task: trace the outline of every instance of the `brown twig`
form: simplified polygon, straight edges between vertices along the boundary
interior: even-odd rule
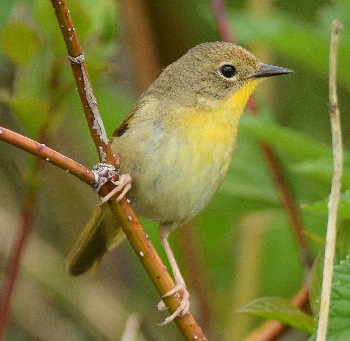
[[[69,9],[64,1],[60,1],[50,0],[55,11],[55,14],[60,27],[61,31],[67,50],[77,88],[91,135],[93,139],[99,155],[100,161],[115,164],[113,153],[106,134],[100,115],[87,70],[83,52],[71,18]]]
[[[285,179],[281,165],[274,151],[271,146],[263,142],[259,144],[265,157],[266,162],[267,162],[276,184],[280,198],[283,204],[285,210],[289,218],[296,240],[297,240],[301,257],[304,262],[305,266],[308,271],[311,269],[313,263],[311,253],[305,236],[303,232],[303,228],[297,206],[292,194],[290,190],[286,179]]]
[[[48,147],[44,144],[42,144],[22,135],[0,126],[0,140],[17,147],[34,155],[72,174],[81,180],[85,182],[91,186],[93,186],[95,181],[93,173],[87,168],[73,160],[54,150]]]
[[[120,5],[125,26],[127,33],[133,65],[133,69],[136,70],[136,74],[133,75],[135,79],[135,83],[139,91],[142,92],[147,89],[150,84],[157,78],[162,67],[158,53],[150,15],[150,10],[145,0],[121,0]]]
[[[22,203],[21,222],[13,244],[8,262],[6,274],[1,290],[0,313],[0,340],[4,339],[10,313],[11,302],[16,283],[22,258],[32,225],[33,217],[33,211],[35,199],[37,178],[36,175],[39,170],[39,158],[35,162],[34,168],[29,170],[30,174],[30,178],[27,182],[26,190],[23,205]]]
[[[317,341],[326,341],[331,291],[333,269],[336,241],[338,211],[341,189],[341,181],[343,165],[343,155],[341,129],[336,87],[336,72],[337,52],[339,36],[342,25],[340,21],[336,20],[332,23],[330,50],[329,75],[329,110],[331,125],[334,162],[334,170],[332,182],[331,191],[328,207],[328,219],[326,239],[324,265],[320,309],[317,333]]]
[[[29,161],[27,167],[27,175],[24,182],[25,193],[22,202],[20,224],[16,231],[13,244],[11,247],[10,255],[7,262],[7,268],[5,278],[1,289],[0,304],[0,340],[4,339],[10,315],[11,305],[12,298],[14,294],[20,268],[27,243],[32,229],[33,219],[35,209],[36,195],[40,180],[40,172],[44,164],[41,159],[37,158]],[[36,148],[43,148],[45,143],[49,140],[48,132],[51,124],[57,112],[57,107],[61,96],[58,95],[57,89],[58,77],[60,69],[56,63],[52,69],[48,85],[51,92],[49,107],[51,112],[42,123],[38,136],[40,143],[36,143]],[[3,137],[16,139],[15,135],[3,128],[0,132]],[[24,142],[21,138],[17,139]]]
[[[11,307],[11,303],[17,281],[18,275],[26,245],[29,238],[32,227],[36,195],[39,181],[39,172],[42,167],[42,160],[38,159],[33,159],[33,165],[28,161],[28,166],[26,180],[24,185],[25,189],[25,193],[21,209],[21,221],[14,239],[7,265],[6,275],[1,289],[0,312],[0,341],[5,337],[6,329],[9,320]],[[53,115],[49,115],[39,131],[39,140],[43,143],[39,146],[43,146],[48,140],[47,132],[49,127],[49,122]],[[0,139],[5,135],[8,137],[12,135],[6,133],[5,128],[0,131]]]
[[[112,200],[111,207],[113,211],[117,215],[132,246],[160,295],[162,295],[174,287],[174,282],[166,270],[164,265],[139,222],[135,214],[125,200],[124,205]],[[92,172],[84,166],[53,150],[48,147],[0,126],[0,140],[6,142],[30,153],[49,162],[70,173],[91,186],[94,186],[94,176]],[[198,340],[205,339],[205,336],[201,329],[194,318],[190,313],[180,318],[176,318],[175,321],[178,325],[186,340],[192,340],[194,336],[198,336]],[[175,311],[179,303],[179,298],[166,298],[165,300],[170,312]],[[108,194],[109,189],[101,188],[102,195]]]
[[[101,162],[106,162],[117,167],[110,144],[107,138],[103,123],[100,117],[95,97],[94,96],[84,60],[84,56],[68,9],[64,0],[51,0],[56,16],[59,25],[65,42],[78,90],[90,131],[98,151]],[[163,295],[174,287],[174,283],[164,266],[134,212],[125,199],[118,202],[112,200],[109,204],[113,212],[118,218],[122,225],[123,230],[145,269],[160,295]],[[177,317],[175,321],[185,338],[189,340],[198,339],[205,339],[204,334],[191,313],[181,317]],[[170,313],[174,312],[179,304],[179,298],[169,297],[164,299],[165,303],[169,308]],[[101,189],[99,193],[104,196],[110,192],[114,186],[110,183],[106,183]]]
[[[232,32],[232,28],[229,22],[227,15],[227,13],[223,0],[212,0],[212,8],[213,8],[216,21],[218,30],[221,37],[224,41],[232,43],[236,43],[236,41]]]
[[[191,274],[190,279],[190,286],[196,297],[198,308],[201,318],[201,323],[206,326],[206,331],[210,336],[214,330],[213,325],[213,313],[210,304],[211,289],[208,286],[208,281],[206,275],[206,267],[197,265],[206,264],[200,251],[202,250],[195,242],[199,240],[195,230],[196,227],[193,223],[189,226],[183,226],[182,230],[179,232],[181,245],[183,245],[182,249],[186,260],[189,260],[187,264],[189,274]]]
[[[312,264],[312,259],[311,252],[308,246],[307,241],[303,232],[303,228],[297,207],[287,181],[284,176],[281,165],[274,151],[271,146],[265,143],[261,143],[261,148],[277,187],[282,202],[290,220],[290,222],[298,244],[301,257],[308,272],[311,268]],[[236,41],[232,33],[224,5],[223,0],[212,0],[212,4],[219,32],[224,40],[230,42],[234,42]],[[258,114],[258,108],[253,96],[251,96],[247,105],[248,112],[254,115]]]

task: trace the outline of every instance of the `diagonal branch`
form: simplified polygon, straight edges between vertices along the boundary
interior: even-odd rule
[[[76,177],[85,182],[91,186],[93,186],[95,181],[93,173],[87,168],[83,166],[77,162],[58,152],[48,147],[47,146],[22,135],[0,126],[0,140],[1,140],[18,148],[28,152],[72,174]]]
[[[84,55],[77,36],[75,30],[67,5],[64,0],[51,0],[52,5],[65,42],[80,98],[84,109],[84,113],[93,139],[99,154],[100,161],[112,164],[117,170],[118,168],[100,116],[84,60]],[[168,273],[138,220],[133,210],[124,198],[119,203],[112,199],[109,205],[113,212],[122,224],[122,228],[134,250],[160,295],[163,295],[174,287],[173,281]],[[196,339],[206,339],[201,329],[194,319],[193,315],[190,313],[180,318],[176,318],[175,321],[185,338],[189,340]],[[180,303],[179,298],[169,297],[164,299],[165,303],[169,308],[170,313],[174,312]],[[99,194],[105,196],[115,187],[109,182],[101,187]]]

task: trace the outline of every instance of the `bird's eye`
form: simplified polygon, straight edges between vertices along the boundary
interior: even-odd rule
[[[230,78],[234,77],[236,75],[237,71],[235,67],[231,65],[225,64],[226,65],[222,65],[219,69],[219,71],[224,77],[229,79]]]

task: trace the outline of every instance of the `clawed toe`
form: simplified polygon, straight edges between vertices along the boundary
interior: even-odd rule
[[[168,309],[168,308],[165,304],[163,300],[162,300],[157,304],[157,308],[159,311],[163,311]]]
[[[118,181],[112,181],[112,183],[117,186],[108,194],[105,197],[101,198],[101,203],[97,205],[99,206],[108,202],[116,193],[121,191],[121,192],[117,198],[117,201],[120,201],[126,194],[131,188],[131,186],[132,180],[130,175],[128,174],[121,174]]]
[[[164,295],[161,297],[168,297],[173,295],[175,297],[180,297],[181,301],[177,309],[168,317],[160,324],[161,326],[169,323],[179,316],[183,316],[187,313],[188,313],[190,305],[189,300],[189,294],[187,290],[185,285],[181,283],[181,284],[176,285],[173,289],[169,291]],[[168,309],[163,300],[162,300],[157,304],[158,310],[162,311]],[[182,293],[182,298],[181,296]]]

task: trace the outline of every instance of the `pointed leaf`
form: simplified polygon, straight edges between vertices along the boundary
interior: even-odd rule
[[[321,159],[317,161],[311,161],[313,162],[308,161],[296,164],[291,167],[291,169],[301,174],[310,175],[319,180],[323,181],[324,183],[331,184],[333,173],[334,167],[333,163],[333,159],[329,158],[330,159]],[[350,158],[348,153],[345,153],[344,158],[344,166],[342,178],[342,184],[343,188],[350,188]]]
[[[12,110],[15,116],[22,125],[27,129],[30,134],[35,135],[40,130],[42,126],[46,121],[49,114],[49,109],[48,105],[45,101],[38,99],[30,97],[16,97],[8,98],[2,93],[0,95],[0,99],[8,105]]]
[[[290,157],[299,162],[307,160],[318,160],[324,158],[332,158],[331,147],[306,135],[281,126],[263,117],[253,117],[243,116],[240,125],[242,130],[246,132],[256,139],[267,142],[275,148]],[[265,112],[263,115],[266,116]]]
[[[306,314],[296,307],[292,305],[291,301],[283,298],[275,297],[265,297],[254,300],[236,311],[242,313],[247,313],[251,315],[256,316],[264,317],[268,319],[272,319],[289,325],[293,327],[311,334],[313,330],[315,323],[314,318],[310,315]]]
[[[40,40],[38,32],[32,27],[24,23],[20,22],[12,22],[7,24],[2,32],[0,41],[2,50],[13,62],[19,66],[23,66],[27,64],[32,56],[37,52],[40,46]]]
[[[331,292],[331,297],[329,317],[328,324],[327,341],[346,340],[350,340],[350,303],[349,305],[350,297],[350,256],[347,256],[345,260],[340,261],[340,264],[334,266],[333,277],[333,282]],[[309,340],[316,340],[316,336],[315,333]]]
[[[350,190],[347,190],[345,193],[341,194],[340,199],[338,214],[340,218],[350,219]],[[321,212],[327,214],[328,210],[328,204],[329,198],[327,197],[322,200],[314,202],[313,204],[307,205],[303,205],[302,207],[307,210]]]
[[[312,311],[315,316],[319,313],[319,304],[320,306],[319,298],[321,294],[322,281],[322,277],[324,256],[324,246],[317,256],[313,265],[310,278],[310,293],[309,298]],[[344,260],[350,253],[350,242],[349,244],[350,236],[350,231],[349,226],[345,226],[341,225],[337,234],[337,239],[335,259],[334,263],[339,264],[341,260]]]

